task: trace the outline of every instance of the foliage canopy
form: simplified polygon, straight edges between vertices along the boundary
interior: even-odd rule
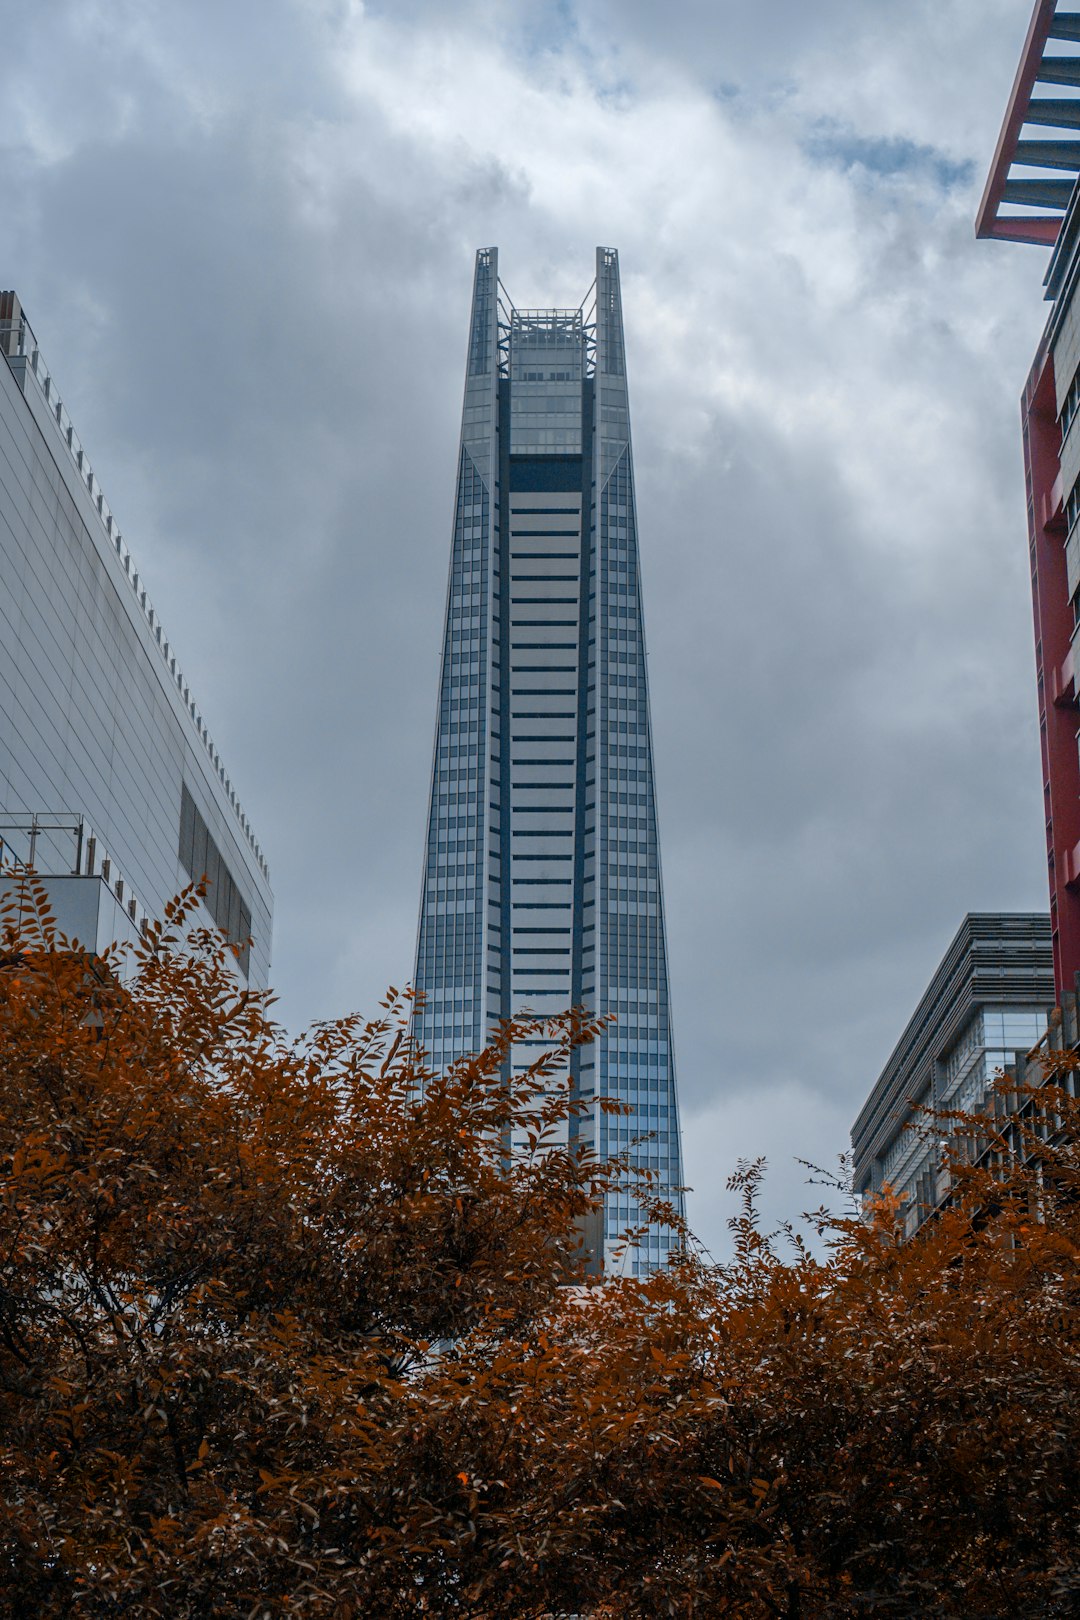
[[[204,934],[193,956],[176,951],[195,904],[189,891],[148,934],[128,981],[43,931],[7,943],[0,976],[0,1612],[37,1617],[451,1617],[521,1620],[560,1616],[1067,1616],[1078,1612],[1080,1129],[1068,1058],[1031,1094],[1011,1135],[990,1120],[954,1120],[953,1204],[913,1242],[901,1243],[897,1205],[818,1223],[825,1247],[762,1232],[754,1208],[761,1166],[743,1167],[733,1260],[716,1266],[690,1244],[665,1273],[589,1286],[581,1274],[581,1227],[625,1165],[597,1162],[576,1135],[573,1093],[558,1077],[598,1026],[571,1014],[550,1022],[560,1049],[524,1075],[505,1075],[514,1025],[444,1075],[426,1072],[408,1037],[409,998],[391,991],[377,1020],[340,1019],[291,1041],[271,1019],[269,997],[239,990],[218,941]],[[511,1119],[533,1146],[506,1152]]]

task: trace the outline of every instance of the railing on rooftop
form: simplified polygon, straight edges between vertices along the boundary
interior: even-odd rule
[[[499,373],[509,375],[511,347],[515,330],[522,334],[529,330],[542,330],[554,336],[562,336],[582,344],[584,356],[583,375],[589,377],[595,376],[596,358],[596,283],[594,279],[580,306],[575,309],[552,308],[520,309],[515,307],[500,278],[497,288],[497,333]]]
[[[262,874],[269,882],[269,869],[258,842],[223,765],[221,759],[151,602],[91,465],[57,389],[26,316],[20,311],[17,319],[0,319],[0,350],[10,362],[23,359],[22,374],[31,376],[56,422],[59,434],[89,495],[91,503],[118,558],[170,676],[181,697]]]
[[[38,812],[0,814],[0,877],[30,869],[41,877],[95,878],[104,882],[140,933],[145,932],[149,921],[144,908],[84,816],[68,812]]]

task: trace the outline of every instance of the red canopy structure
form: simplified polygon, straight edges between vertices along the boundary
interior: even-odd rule
[[[1054,246],[1080,174],[1080,81],[1080,56],[1047,49],[1051,41],[1070,42],[1080,47],[1080,11],[1059,10],[1060,0],[1037,0],[976,221],[976,236]],[[1027,129],[1069,132],[1050,138],[1025,134]],[[1003,206],[1023,208],[1024,212],[1001,212]],[[1051,94],[1035,93],[1039,86],[1051,87]]]

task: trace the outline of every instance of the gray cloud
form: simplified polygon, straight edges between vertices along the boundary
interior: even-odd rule
[[[791,1152],[821,1159],[846,1146],[845,1130],[965,909],[1045,904],[1016,399],[1041,323],[1039,252],[973,243],[970,224],[1023,32],[1006,0],[753,6],[411,4],[53,4],[12,19],[0,71],[9,255],[3,279],[18,288],[270,860],[278,899],[275,977],[289,1025],[362,1006],[411,973],[472,249],[498,242],[506,284],[522,304],[579,300],[599,241],[622,251],[678,1050],[699,1224],[713,1248],[723,1247],[721,1180],[738,1155],[771,1154],[770,1208],[792,1214],[805,1199]]]

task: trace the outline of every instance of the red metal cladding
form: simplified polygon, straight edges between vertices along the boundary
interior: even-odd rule
[[[1073,989],[1080,966],[1080,757],[1077,746],[1078,714],[1071,648],[1073,625],[1067,579],[1060,471],[1061,436],[1057,416],[1052,355],[1040,348],[1021,402],[1028,497],[1028,518],[1045,815],[1056,994],[1059,1001],[1065,989]]]
[[[991,226],[978,234],[998,240],[1007,240],[1035,245],[1052,247],[1056,244],[1062,225],[1062,218],[1058,216],[1018,217],[997,218]]]
[[[1061,221],[1054,218],[1026,219],[1019,217],[998,217],[1010,168],[1043,57],[1043,53],[1055,15],[1057,0],[1036,0],[1026,39],[976,221],[976,236],[980,238],[998,238],[1054,244]],[[1033,234],[1024,234],[1024,227],[1035,227]]]

